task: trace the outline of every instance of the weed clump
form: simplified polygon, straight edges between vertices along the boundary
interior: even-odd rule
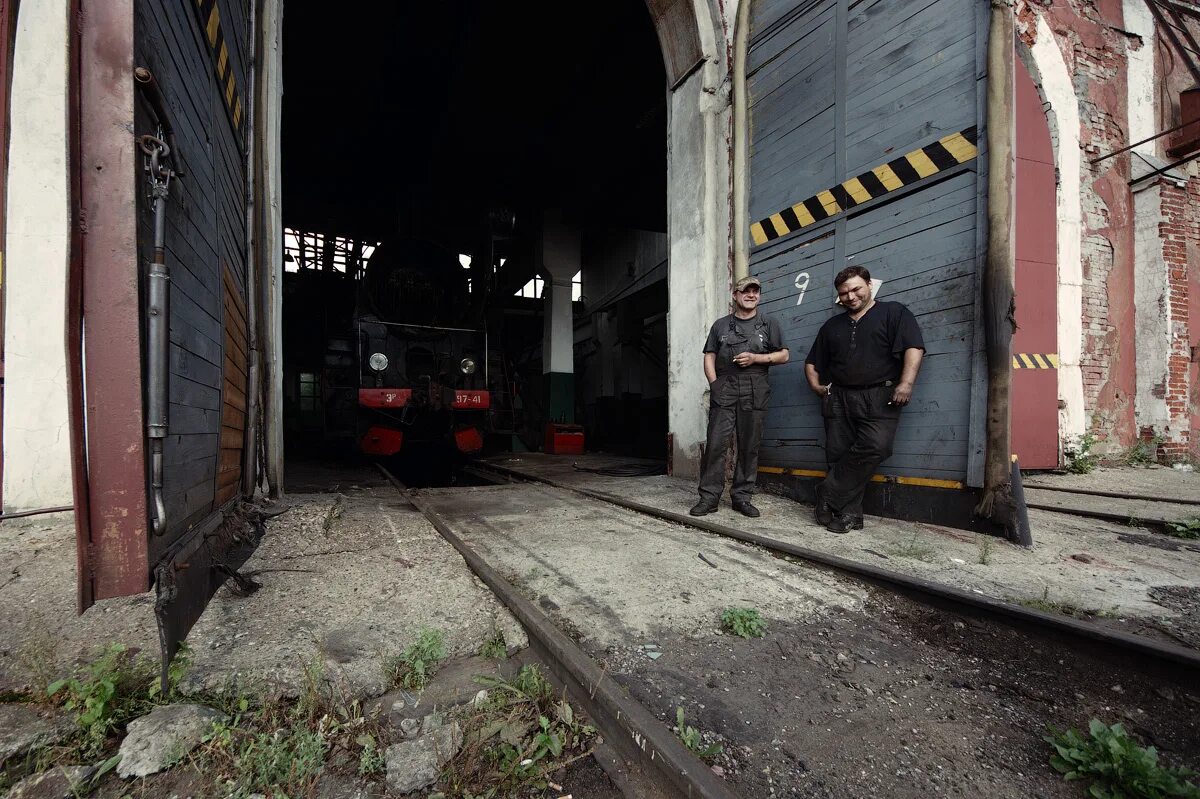
[[[494,660],[504,660],[507,656],[507,643],[503,631],[497,628],[487,640],[483,644],[480,650],[480,656],[487,659]]]
[[[1200,516],[1166,524],[1166,533],[1173,537],[1190,540],[1200,538]]]
[[[1200,788],[1189,779],[1197,775],[1189,769],[1167,767],[1160,765],[1155,747],[1142,747],[1128,735],[1121,724],[1107,725],[1094,717],[1089,723],[1089,734],[1086,738],[1074,729],[1059,733],[1052,729],[1043,739],[1056,750],[1048,762],[1068,780],[1090,780],[1088,795],[1097,799],[1160,799],[1167,797],[1183,797],[1187,799],[1200,799]]]
[[[685,746],[694,754],[702,760],[710,761],[722,753],[723,747],[716,743],[705,745],[703,735],[698,729],[686,724],[684,711],[682,707],[677,707],[676,716],[676,724],[673,730]]]
[[[129,721],[150,711],[156,705],[172,700],[191,659],[186,647],[181,647],[168,669],[168,684],[166,693],[162,691],[158,663],[129,650],[124,645],[115,643],[100,651],[99,656],[75,675],[52,682],[47,688],[47,697],[62,701],[65,710],[74,711],[78,737],[76,743],[81,756],[92,759],[105,749],[109,736],[116,733]]]
[[[420,690],[426,687],[436,671],[438,663],[447,655],[443,634],[439,629],[425,628],[420,631],[417,641],[404,650],[402,654],[386,659],[384,665],[385,674],[391,683],[412,690]]]
[[[592,753],[597,730],[577,715],[569,702],[555,696],[553,688],[537,666],[528,665],[509,680],[498,677],[477,677],[475,681],[486,689],[486,696],[469,708],[460,720],[464,729],[464,743],[459,755],[447,766],[437,788],[447,796],[468,796],[477,799],[523,795],[553,787],[548,775]]]
[[[722,627],[727,631],[747,639],[765,636],[767,625],[757,610],[750,608],[731,608],[726,609],[722,614],[721,619]]]
[[[1092,472],[1099,463],[1100,457],[1092,451],[1099,440],[1089,431],[1068,444],[1064,449],[1067,471],[1077,474],[1087,474]]]

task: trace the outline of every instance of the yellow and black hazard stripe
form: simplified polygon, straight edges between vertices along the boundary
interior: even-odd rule
[[[235,131],[240,135],[243,116],[242,98],[233,71],[222,27],[218,0],[195,0],[195,6],[205,38],[210,48],[214,68],[219,88]]]
[[[1057,369],[1059,366],[1059,361],[1057,353],[1015,353],[1012,358],[1012,369]]]
[[[977,128],[972,126],[895,159],[799,202],[751,225],[751,234],[755,245],[760,246],[778,238],[834,216],[870,200],[975,158],[977,154]]]
[[[963,482],[954,480],[907,476],[900,476],[875,474],[870,477],[870,482],[960,490],[965,487]],[[765,466],[760,466],[757,471],[762,474],[788,475],[801,477],[824,478],[828,472],[822,470]]]

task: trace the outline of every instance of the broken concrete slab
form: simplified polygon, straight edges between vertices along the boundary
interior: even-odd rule
[[[449,655],[473,655],[499,629],[509,644],[523,648],[528,642],[517,621],[474,576],[458,554],[399,493],[388,485],[339,494],[289,495],[293,509],[268,521],[266,537],[242,570],[263,585],[253,596],[239,597],[221,588],[189,636],[193,664],[181,687],[186,692],[221,691],[232,685],[258,684],[294,696],[303,684],[305,667],[315,663],[350,697],[377,697],[389,687],[383,664],[414,642],[424,627],[442,630]]]
[[[403,794],[432,785],[440,775],[442,767],[456,755],[462,744],[462,731],[457,722],[451,722],[415,739],[391,745],[386,751],[387,785],[392,791]]]
[[[129,723],[126,736],[118,749],[121,759],[116,768],[121,778],[142,777],[162,771],[174,765],[199,745],[215,723],[225,720],[226,716],[217,710],[196,704],[175,704],[156,708],[148,714]]]
[[[86,785],[96,771],[94,766],[60,766],[26,778],[17,783],[7,795],[7,799],[75,799],[79,796],[82,786]]]
[[[1025,549],[995,537],[936,525],[867,516],[865,529],[845,535],[833,535],[813,522],[811,506],[760,492],[754,499],[763,516],[751,522],[725,505],[707,519],[791,544],[1017,603],[1051,603],[1059,607],[1092,610],[1120,619],[1172,622],[1181,618],[1179,611],[1154,600],[1154,587],[1200,587],[1200,543],[1177,540],[1106,521],[1041,510],[1029,511],[1035,546]],[[529,453],[491,458],[497,465],[566,485],[608,493],[638,503],[685,513],[695,499],[695,481],[667,476],[609,477],[573,468],[580,458]],[[1139,493],[1166,490],[1196,496],[1200,475],[1165,468],[1102,470],[1105,488],[1124,482]],[[606,456],[586,456],[586,465],[599,468],[630,460]],[[691,530],[697,543],[709,540],[706,534]]]
[[[20,757],[39,747],[53,744],[62,739],[69,731],[70,721],[60,713],[28,705],[26,704],[0,704],[0,767],[10,758]]]
[[[390,724],[405,731],[405,723],[424,718],[433,711],[444,710],[469,703],[476,698],[482,687],[476,677],[510,677],[530,661],[525,650],[513,657],[498,661],[476,656],[452,659],[440,665],[427,687],[421,691],[393,690],[367,703],[364,710],[368,716],[387,715]]]
[[[121,643],[131,650],[158,651],[158,633],[154,612],[154,593],[148,592],[128,597],[100,601],[80,616],[76,607],[75,531],[73,513],[9,520],[0,525],[0,563],[4,563],[6,574],[0,577],[0,647],[0,690],[28,691],[41,696],[50,682],[69,675],[79,661],[91,659],[97,651],[112,643]]]
[[[607,647],[627,647],[634,642],[656,641],[662,629],[689,635],[704,635],[718,630],[720,613],[731,606],[754,606],[768,619],[803,621],[836,609],[858,609],[866,599],[868,589],[824,572],[799,569],[761,549],[692,530],[563,490],[532,483],[453,490],[428,489],[421,495],[462,539],[581,643]],[[711,554],[717,570],[695,556],[699,549]]]

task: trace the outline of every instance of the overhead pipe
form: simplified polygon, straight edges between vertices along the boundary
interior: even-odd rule
[[[1004,527],[1009,539],[1021,540],[1019,503],[1013,492],[1011,445],[1012,337],[1015,330],[1015,122],[1013,108],[1015,89],[1015,22],[1011,0],[991,0],[987,63],[986,101],[988,158],[988,242],[982,283],[985,344],[988,381],[985,436],[986,444],[983,493],[975,510],[977,516],[987,518]]]

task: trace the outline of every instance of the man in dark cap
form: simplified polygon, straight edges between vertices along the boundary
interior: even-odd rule
[[[737,455],[733,484],[730,492],[733,509],[749,517],[758,517],[761,513],[750,501],[755,489],[759,446],[770,392],[767,377],[769,366],[788,363],[789,351],[783,344],[780,324],[774,319],[757,312],[762,284],[756,277],[745,277],[736,282],[733,292],[734,312],[712,324],[704,350],[704,372],[710,387],[710,405],[707,438],[699,487],[700,501],[688,511],[695,517],[716,511],[724,488],[726,455],[731,439],[736,435]]]
[[[880,463],[890,456],[902,408],[908,404],[924,353],[923,336],[913,313],[898,302],[878,302],[873,298],[870,272],[861,266],[846,267],[834,279],[838,300],[845,312],[829,318],[819,331],[806,360],[805,370],[810,389],[821,398],[826,436],[827,475],[817,487],[816,521],[839,534],[863,527],[863,498],[865,487]]]

